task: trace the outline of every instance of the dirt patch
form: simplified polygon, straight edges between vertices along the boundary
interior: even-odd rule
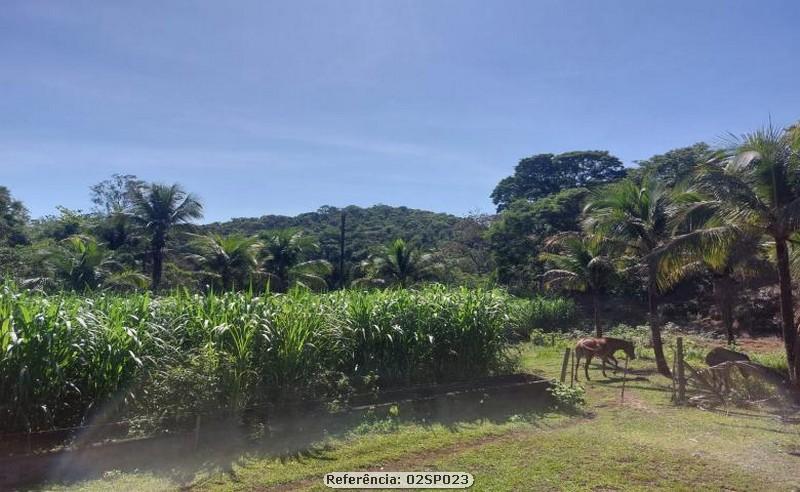
[[[619,402],[624,406],[638,411],[643,411],[651,413],[656,413],[656,410],[652,407],[646,402],[634,394],[626,394],[623,401]]]
[[[766,353],[784,350],[784,345],[782,339],[776,336],[756,337],[743,336],[736,339],[737,346],[736,351],[748,353]],[[727,348],[727,345],[722,340],[718,341],[710,341],[706,342],[701,339],[697,339],[698,344],[708,348],[719,347]]]
[[[784,344],[782,339],[778,337],[764,337],[754,338],[746,337],[748,338],[741,337],[737,341],[743,351],[748,352],[768,352],[784,350]]]

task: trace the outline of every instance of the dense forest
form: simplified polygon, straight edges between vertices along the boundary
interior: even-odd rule
[[[456,238],[464,226],[464,219],[448,214],[384,205],[376,205],[366,208],[351,206],[341,208],[324,206],[314,212],[304,213],[293,217],[274,215],[267,215],[257,218],[235,218],[229,221],[204,225],[199,229],[212,233],[227,235],[257,236],[268,231],[291,230],[302,231],[315,239],[319,246],[317,256],[338,267],[343,215],[345,223],[344,260],[346,265],[357,265],[399,237],[424,250],[436,250],[448,244]],[[339,272],[335,269],[332,277],[333,285],[338,285]]]
[[[741,328],[754,332],[783,330],[790,362],[794,359],[794,327],[791,277],[800,273],[800,250],[794,247],[800,227],[800,174],[798,126],[781,129],[768,127],[740,137],[717,149],[701,142],[651,157],[626,168],[611,152],[595,150],[537,154],[521,159],[511,175],[501,180],[491,193],[497,213],[463,217],[385,205],[337,208],[328,206],[294,217],[270,215],[202,225],[202,200],[176,184],[149,183],[133,175],[115,175],[89,188],[90,211],[60,209],[53,215],[31,220],[25,207],[7,188],[0,189],[0,269],[22,287],[41,290],[167,291],[178,287],[196,291],[267,289],[281,293],[295,287],[321,291],[345,287],[385,287],[431,281],[475,287],[502,286],[514,294],[528,297],[557,290],[573,292],[584,304],[586,317],[600,334],[608,313],[603,300],[612,296],[639,307],[638,316],[650,320],[660,371],[669,372],[659,351],[658,328],[665,314],[708,319],[708,326],[725,333],[731,343]]]

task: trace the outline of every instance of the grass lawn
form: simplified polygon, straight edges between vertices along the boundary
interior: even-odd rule
[[[800,426],[781,423],[770,416],[739,410],[723,413],[676,407],[670,404],[670,381],[654,373],[654,361],[642,356],[631,363],[632,380],[627,383],[624,403],[620,401],[621,380],[604,378],[599,371],[592,371],[593,381],[586,385],[588,406],[578,415],[551,412],[513,414],[503,419],[455,423],[401,423],[379,419],[366,423],[342,436],[327,437],[303,453],[281,459],[254,453],[240,455],[226,465],[200,460],[154,471],[141,470],[133,473],[110,473],[104,478],[74,484],[48,486],[47,490],[237,490],[325,490],[320,477],[330,471],[379,470],[414,471],[422,470],[467,471],[475,476],[474,490],[792,490],[800,488]],[[545,347],[526,345],[520,350],[524,369],[556,378],[565,345]]]

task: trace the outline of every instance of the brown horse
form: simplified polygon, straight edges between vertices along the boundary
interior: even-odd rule
[[[586,359],[584,368],[586,379],[590,380],[588,371],[589,365],[593,357],[599,357],[602,361],[602,373],[606,378],[605,367],[606,362],[613,362],[615,373],[619,366],[617,360],[613,354],[619,350],[623,350],[629,359],[635,359],[634,344],[626,340],[608,337],[602,337],[600,338],[583,338],[578,341],[575,347],[575,356],[576,380],[581,358]]]

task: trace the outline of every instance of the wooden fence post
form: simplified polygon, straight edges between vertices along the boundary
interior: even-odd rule
[[[564,354],[561,371],[560,378],[560,382],[563,383],[565,382],[567,371],[567,367],[569,363],[570,352],[570,348],[568,347],[567,347]]]
[[[677,402],[680,406],[685,403],[685,397],[686,383],[684,375],[684,364],[683,341],[682,337],[677,337],[676,348],[676,366],[677,388]]]
[[[571,351],[571,360],[570,367],[571,373],[570,386],[573,386],[575,381],[576,376],[575,359],[575,355],[574,351]]]
[[[676,373],[677,375],[677,355],[676,350],[673,354],[672,374],[671,378],[672,388],[671,401],[674,402],[677,400]]]

